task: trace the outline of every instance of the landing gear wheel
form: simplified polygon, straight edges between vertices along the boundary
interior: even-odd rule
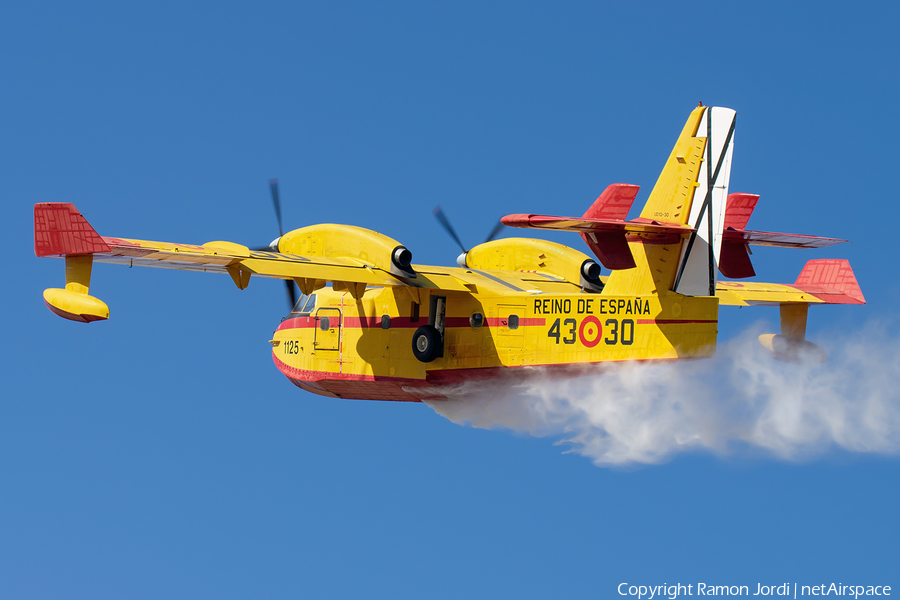
[[[413,353],[418,360],[424,363],[429,363],[441,355],[441,336],[437,329],[430,325],[423,325],[416,330],[413,336],[412,343]]]

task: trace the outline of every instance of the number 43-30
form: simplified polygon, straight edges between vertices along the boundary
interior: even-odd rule
[[[614,319],[609,319],[605,321],[606,335],[603,340],[606,345],[614,345],[618,343],[625,345],[632,345],[634,340],[634,328],[635,324],[632,319],[625,319],[621,321]],[[555,320],[548,332],[548,336],[555,339],[556,344],[562,343],[569,345],[576,343],[578,332],[578,324],[575,319],[569,318],[563,320],[559,319]],[[582,340],[588,347],[593,347],[594,342],[588,338],[588,340]]]

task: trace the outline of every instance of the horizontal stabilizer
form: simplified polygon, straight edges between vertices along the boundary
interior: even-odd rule
[[[792,248],[822,248],[845,242],[848,240],[796,234],[742,230],[734,230],[726,229],[723,234],[723,242],[764,246]]]
[[[724,220],[724,226],[719,271],[728,278],[737,279],[752,277],[755,273],[750,257],[749,245],[794,248],[823,248],[848,241],[846,240],[798,234],[756,231],[745,229],[759,198],[757,194],[733,193],[728,195]]]
[[[102,252],[110,252],[110,247],[71,203],[39,203],[34,205],[35,246],[35,253],[38,257],[87,254]]]
[[[572,217],[526,214],[507,215],[500,220],[506,225],[512,227],[576,232],[580,234],[602,264],[610,270],[632,269],[635,265],[626,236],[639,236],[649,243],[675,243],[696,230],[685,225],[662,222],[641,218],[625,222],[621,217],[626,216],[639,187],[627,184],[614,184],[608,188],[588,210],[583,217]]]
[[[724,219],[723,243],[731,243],[793,248],[821,248],[845,242],[848,240],[798,234],[782,233],[746,230],[747,224],[759,199],[759,195],[743,193],[733,193],[728,195]]]
[[[585,218],[544,215],[522,214],[506,215],[500,220],[506,225],[512,227],[538,229],[547,229],[561,231],[607,233],[619,232],[631,235],[640,235],[644,234],[657,235],[688,235],[696,230],[687,226],[639,218],[631,221],[612,219]]]

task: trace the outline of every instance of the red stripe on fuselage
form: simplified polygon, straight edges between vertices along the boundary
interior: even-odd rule
[[[381,317],[362,317],[344,316],[340,325],[346,328],[381,329]],[[279,326],[276,330],[316,328],[317,324],[315,316],[287,318]],[[427,319],[421,319],[414,321],[408,317],[390,317],[390,328],[417,328],[428,323]],[[471,327],[470,317],[447,317],[444,323],[446,327],[456,328]],[[519,317],[519,327],[542,326],[546,325],[546,319],[542,317],[538,318],[531,318]],[[485,318],[483,327],[506,327],[505,319],[495,318]]]
[[[717,323],[717,320],[684,319],[638,319],[634,322],[638,324],[653,324],[657,325],[676,324],[705,323]]]
[[[354,317],[344,316],[341,325],[346,328],[367,329],[381,329],[381,317]],[[635,324],[667,325],[676,324],[713,324],[718,322],[717,320],[691,319],[636,319]],[[278,330],[315,328],[317,324],[314,316],[287,319],[279,325]],[[408,317],[391,317],[390,328],[415,328],[427,324],[427,320],[420,319],[415,322]],[[445,319],[445,327],[457,328],[470,327],[471,325],[468,317],[449,317]],[[542,317],[519,317],[519,327],[546,326],[546,319]],[[493,317],[484,319],[484,327],[506,327],[505,319]]]

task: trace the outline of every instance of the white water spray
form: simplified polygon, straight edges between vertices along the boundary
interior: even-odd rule
[[[458,424],[487,429],[504,428],[541,437],[552,437],[601,466],[662,462],[678,452],[700,449],[726,455],[756,449],[786,460],[804,460],[837,447],[848,451],[890,454],[900,452],[900,341],[890,338],[884,327],[870,327],[853,338],[840,340],[828,348],[830,361],[822,365],[800,366],[776,362],[758,346],[754,332],[720,345],[715,358],[705,361],[659,364],[630,362],[604,373],[569,379],[551,378],[539,372],[526,379],[514,376],[490,381],[466,383],[440,390],[450,400],[427,403],[439,414]]]

